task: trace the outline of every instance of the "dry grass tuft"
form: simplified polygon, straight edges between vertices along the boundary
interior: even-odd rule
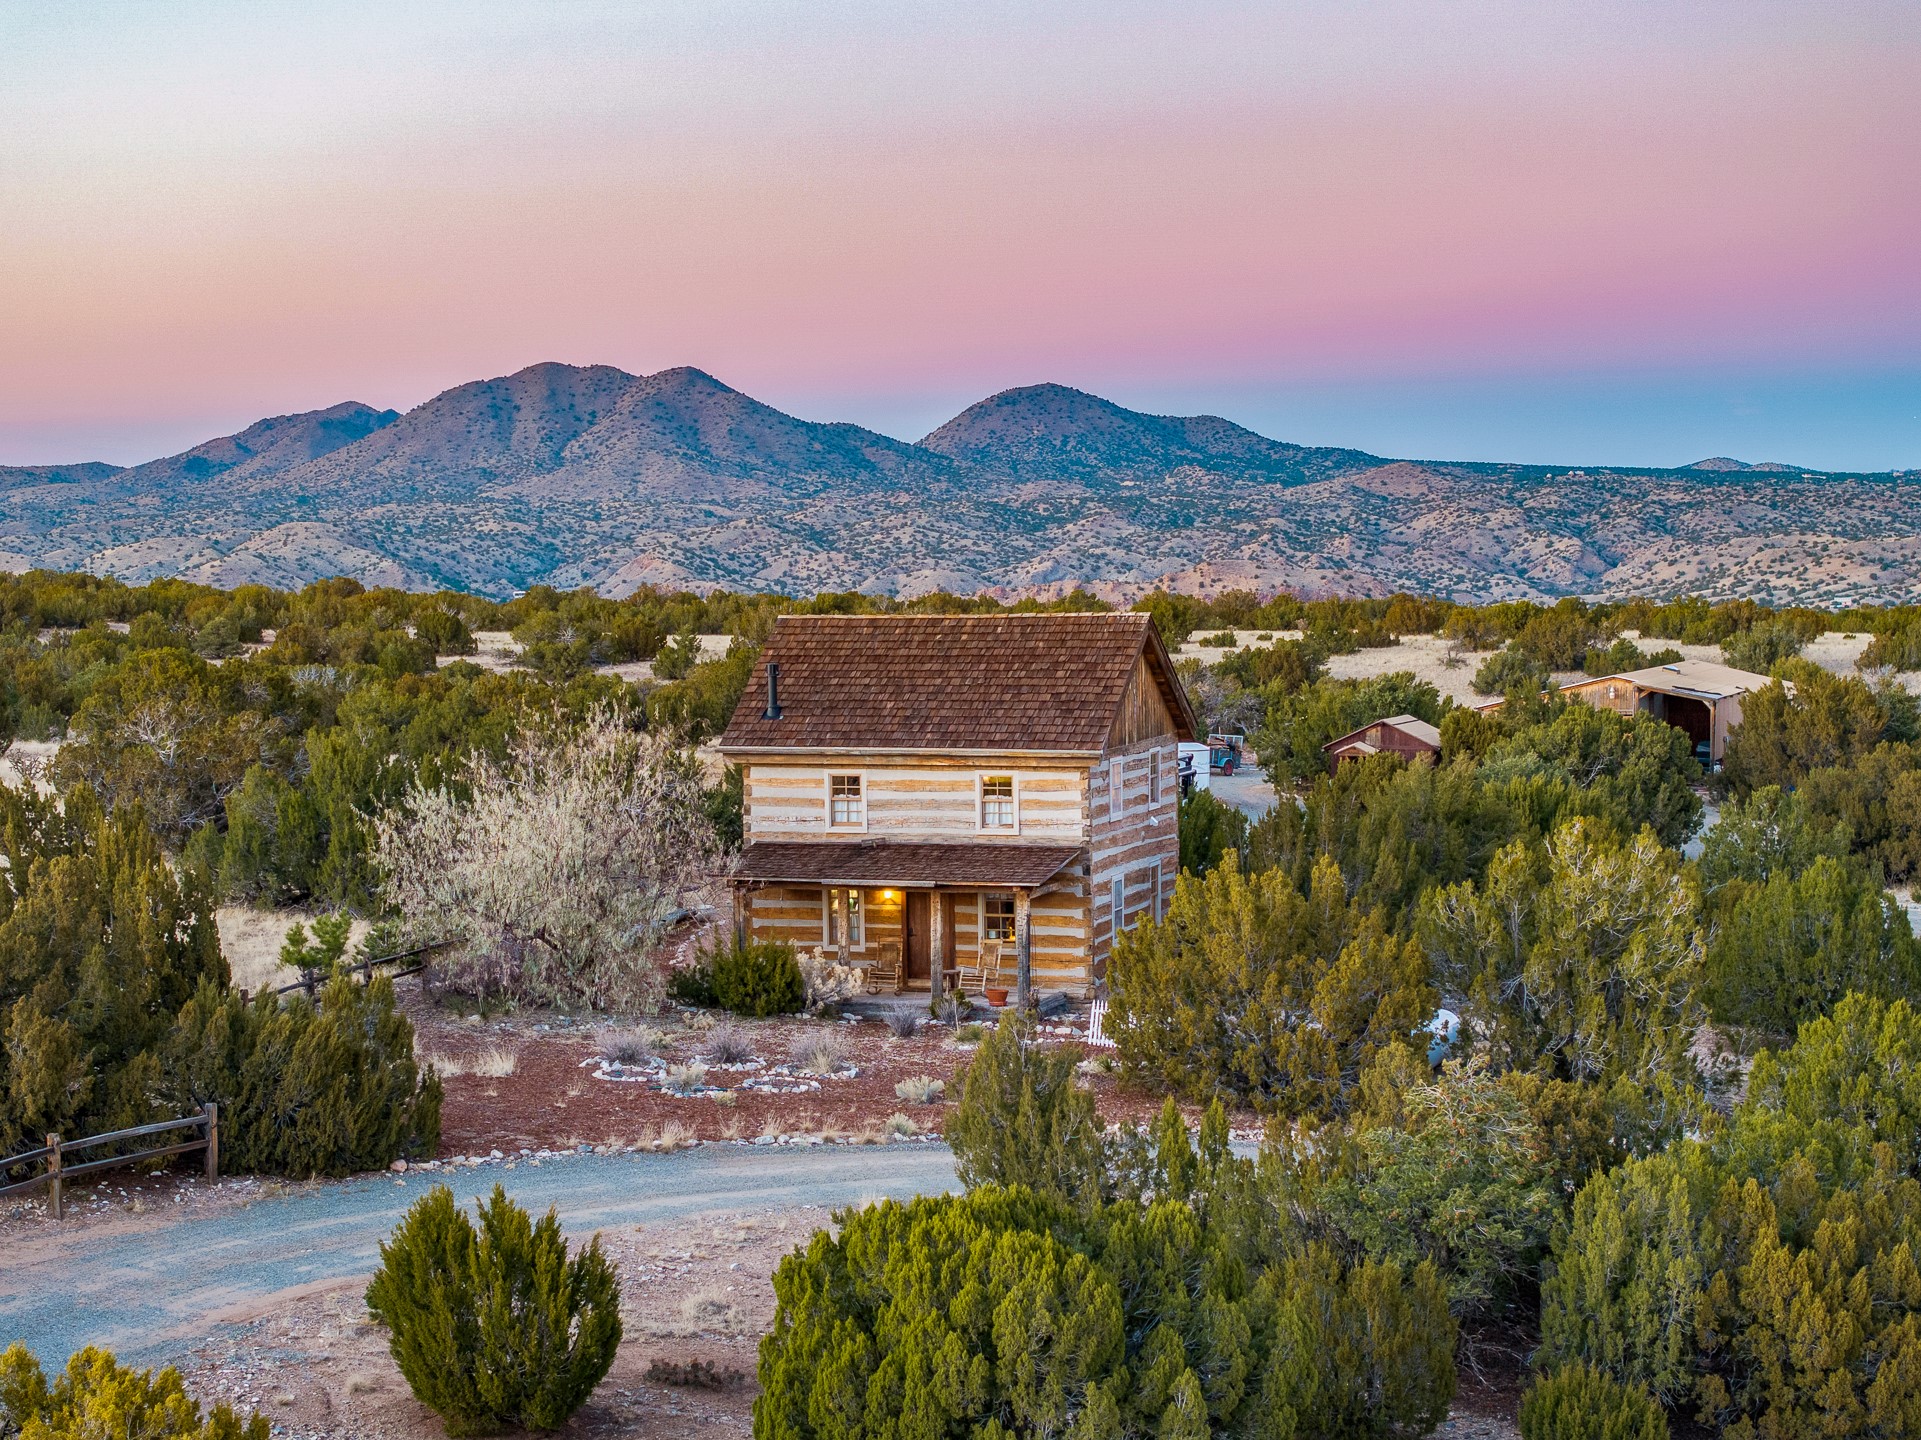
[[[656,1148],[665,1151],[674,1151],[691,1145],[696,1140],[696,1133],[693,1126],[676,1118],[671,1118],[664,1123]]]
[[[704,1088],[707,1074],[707,1066],[698,1060],[670,1067],[664,1077],[664,1088],[671,1093],[684,1096],[694,1094]]]
[[[706,1286],[687,1296],[674,1317],[643,1317],[640,1327],[644,1333],[656,1338],[683,1339],[705,1334],[731,1337],[748,1333],[748,1322],[739,1305],[723,1290],[715,1286]]]
[[[493,1046],[482,1052],[475,1060],[473,1074],[488,1078],[505,1078],[517,1073],[518,1053],[501,1046]]]
[[[848,1062],[848,1045],[840,1033],[834,1030],[823,1030],[797,1038],[789,1052],[789,1063],[804,1073],[819,1075],[830,1075],[838,1071]]]
[[[752,1034],[745,1026],[730,1021],[715,1026],[708,1034],[704,1051],[705,1057],[710,1063],[724,1065],[744,1063],[754,1058],[754,1042]]]
[[[424,1063],[432,1066],[442,1080],[466,1076],[497,1079],[511,1076],[517,1071],[518,1057],[516,1052],[503,1046],[495,1045],[481,1051],[471,1058],[447,1054],[430,1054],[422,1057]]]
[[[896,1098],[915,1105],[932,1105],[944,1099],[945,1081],[925,1075],[908,1077],[895,1085]]]
[[[885,1134],[891,1139],[904,1139],[920,1133],[917,1124],[905,1114],[898,1112],[888,1118],[884,1125]]]

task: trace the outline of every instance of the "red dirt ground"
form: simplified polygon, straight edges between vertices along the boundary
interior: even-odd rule
[[[840,1021],[797,1017],[733,1021],[751,1036],[762,1070],[709,1072],[708,1083],[722,1093],[682,1096],[666,1092],[655,1079],[618,1081],[597,1077],[601,1031],[642,1025],[660,1034],[656,1052],[668,1066],[703,1058],[715,1015],[682,1010],[629,1022],[524,1011],[484,1020],[457,1005],[437,1004],[408,982],[401,999],[416,1027],[418,1051],[442,1066],[445,1091],[440,1157],[583,1145],[650,1148],[692,1139],[750,1141],[762,1136],[797,1135],[878,1139],[890,1116],[905,1115],[923,1132],[939,1132],[946,1104],[914,1105],[896,1095],[897,1083],[921,1075],[946,1082],[948,1102],[958,1096],[958,1074],[973,1050],[944,1025],[925,1024],[914,1038],[897,1038],[881,1020]],[[828,1031],[841,1040],[854,1073],[820,1077],[779,1077],[813,1087],[800,1094],[766,1094],[747,1083],[788,1059],[791,1048]],[[1120,1088],[1111,1076],[1090,1069],[1087,1081],[1107,1122],[1145,1121],[1161,1108],[1162,1096]],[[1086,1026],[1084,1013],[1044,1027],[1043,1043],[1079,1045]],[[1260,1119],[1249,1112],[1232,1117],[1238,1134],[1259,1135]],[[475,1073],[509,1068],[510,1074]]]

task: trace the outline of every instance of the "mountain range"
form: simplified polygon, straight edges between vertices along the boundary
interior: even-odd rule
[[[0,468],[0,568],[83,569],[139,581],[167,575],[226,586],[255,582],[290,587],[339,573],[373,584],[508,594],[532,584],[590,585],[616,597],[642,586],[1054,595],[1079,586],[1121,601],[1160,585],[1206,595],[1230,588],[1352,594],[1416,591],[1476,601],[1688,592],[1788,604],[1921,599],[1921,472],[1835,474],[1716,458],[1669,470],[1411,461],[1275,441],[1217,416],[1149,416],[1060,384],[1012,388],[974,404],[915,444],[857,426],[799,420],[685,366],[639,377],[612,367],[545,364],[451,389],[405,413],[354,403],[266,420],[176,455],[125,468],[98,463]]]

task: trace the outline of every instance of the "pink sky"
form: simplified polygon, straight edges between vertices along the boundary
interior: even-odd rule
[[[1553,381],[1565,396],[1755,383],[1786,399],[1830,464],[1921,464],[1921,188],[1921,4],[1633,3],[1019,4],[313,4],[292,14],[251,4],[6,6],[0,26],[0,462],[147,457],[272,413],[354,398],[405,408],[449,385],[549,358],[650,370],[688,362],[798,414],[868,421],[911,437],[989,390],[1051,378],[1147,406],[1182,399],[1279,432],[1310,395],[1340,393],[1343,434],[1288,435],[1387,448],[1367,428],[1419,443],[1406,398],[1427,386],[1471,387],[1488,413],[1487,433],[1441,427],[1431,437],[1499,453],[1501,416]],[[1660,428],[1624,404],[1619,450],[1634,459]],[[1884,401],[1834,411],[1853,377]]]

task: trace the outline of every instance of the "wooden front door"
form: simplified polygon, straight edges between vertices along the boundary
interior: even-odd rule
[[[930,976],[930,895],[923,891],[907,891],[904,896],[904,947],[903,952],[904,974],[907,980],[928,980]]]

